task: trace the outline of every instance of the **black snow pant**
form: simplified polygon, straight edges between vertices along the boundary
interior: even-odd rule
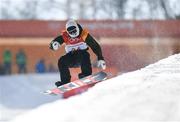
[[[82,78],[84,77],[92,74],[92,70],[90,58],[90,54],[86,51],[88,50],[80,50],[76,51],[68,53],[60,58],[58,62],[58,66],[60,74],[61,84],[60,82],[59,86],[69,82],[71,81],[71,77],[70,72],[69,70],[70,66],[79,64],[81,68],[81,72],[78,76],[80,77],[78,78]]]

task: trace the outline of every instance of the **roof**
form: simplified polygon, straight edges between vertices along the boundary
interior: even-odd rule
[[[94,20],[82,20],[78,21],[82,26],[88,29],[91,34],[97,37],[131,37],[136,36],[143,37],[166,36],[179,37],[180,35],[180,21],[176,20],[146,20],[142,21],[124,20],[102,20],[98,21]],[[31,20],[4,20],[0,20],[0,37],[51,37],[59,35],[61,31],[65,29],[65,21],[51,21]]]

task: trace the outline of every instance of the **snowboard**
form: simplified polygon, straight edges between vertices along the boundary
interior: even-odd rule
[[[62,97],[63,98],[67,98],[74,95],[79,94],[85,91],[89,88],[95,85],[95,84],[104,80],[107,79],[108,74],[102,71],[101,71],[99,72],[98,72],[92,75],[85,77],[84,78],[73,81],[53,89],[47,90],[43,92],[44,94],[53,95],[58,95]]]

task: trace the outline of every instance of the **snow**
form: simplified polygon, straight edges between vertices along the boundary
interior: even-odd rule
[[[51,102],[60,99],[57,97],[52,97],[44,96],[41,92],[46,89],[51,88],[54,86],[54,82],[58,80],[59,76],[59,74],[29,74],[27,75],[20,75],[4,76],[0,76],[0,122],[9,120],[20,114],[24,113],[41,105],[45,103]]]
[[[14,116],[8,119],[14,119],[9,122],[37,122],[35,121],[44,122],[102,122],[137,121],[180,121],[180,96],[179,98],[180,90],[180,54],[176,54],[144,68],[136,71],[123,74],[111,79],[99,83],[85,93],[66,99],[58,99],[53,96],[43,97],[38,94],[39,98],[31,99],[25,98],[29,100],[27,107],[26,104],[27,100],[26,99],[24,105],[16,105],[20,100],[16,101],[14,105],[12,101],[6,104],[6,107],[12,104],[17,107],[13,109],[22,108],[28,108],[29,110],[23,112],[18,114],[18,116]],[[57,75],[49,74],[43,75],[15,76],[11,76],[17,78],[13,81],[14,89],[24,89],[19,87],[23,84],[17,84],[19,80],[17,79],[24,79],[24,83],[26,82],[33,82],[31,83],[27,83],[31,89],[28,95],[32,98],[35,93],[32,92],[43,90],[41,88],[49,87],[47,81],[52,80]],[[18,93],[13,93],[13,95],[17,94],[16,97],[19,98],[17,95],[21,95],[19,90]],[[0,102],[1,107],[5,106],[5,103]],[[44,81],[44,83],[34,82],[35,80],[40,81]],[[3,77],[8,83],[8,77]],[[8,99],[14,99],[9,95]],[[37,86],[42,86],[39,90]],[[11,107],[11,111],[13,111],[12,106]],[[2,76],[0,81],[2,82]],[[55,100],[49,100],[50,98]],[[28,78],[32,79],[29,81]],[[32,102],[32,105],[29,104]],[[35,105],[35,101],[37,102]],[[3,112],[1,109],[1,113]],[[13,87],[9,86],[11,88]]]

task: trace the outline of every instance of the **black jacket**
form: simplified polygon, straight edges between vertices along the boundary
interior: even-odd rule
[[[94,38],[88,33],[87,37],[86,38],[85,42],[92,50],[96,55],[99,61],[100,60],[104,60],[104,59],[102,55],[102,51],[100,46]],[[52,41],[50,44],[50,48],[52,49],[52,45],[51,44],[55,41],[59,42],[60,45],[64,43],[64,39],[63,39],[62,35],[61,35],[57,37],[53,40]],[[78,24],[80,30],[80,34],[79,34],[80,36],[83,30],[82,27]]]

